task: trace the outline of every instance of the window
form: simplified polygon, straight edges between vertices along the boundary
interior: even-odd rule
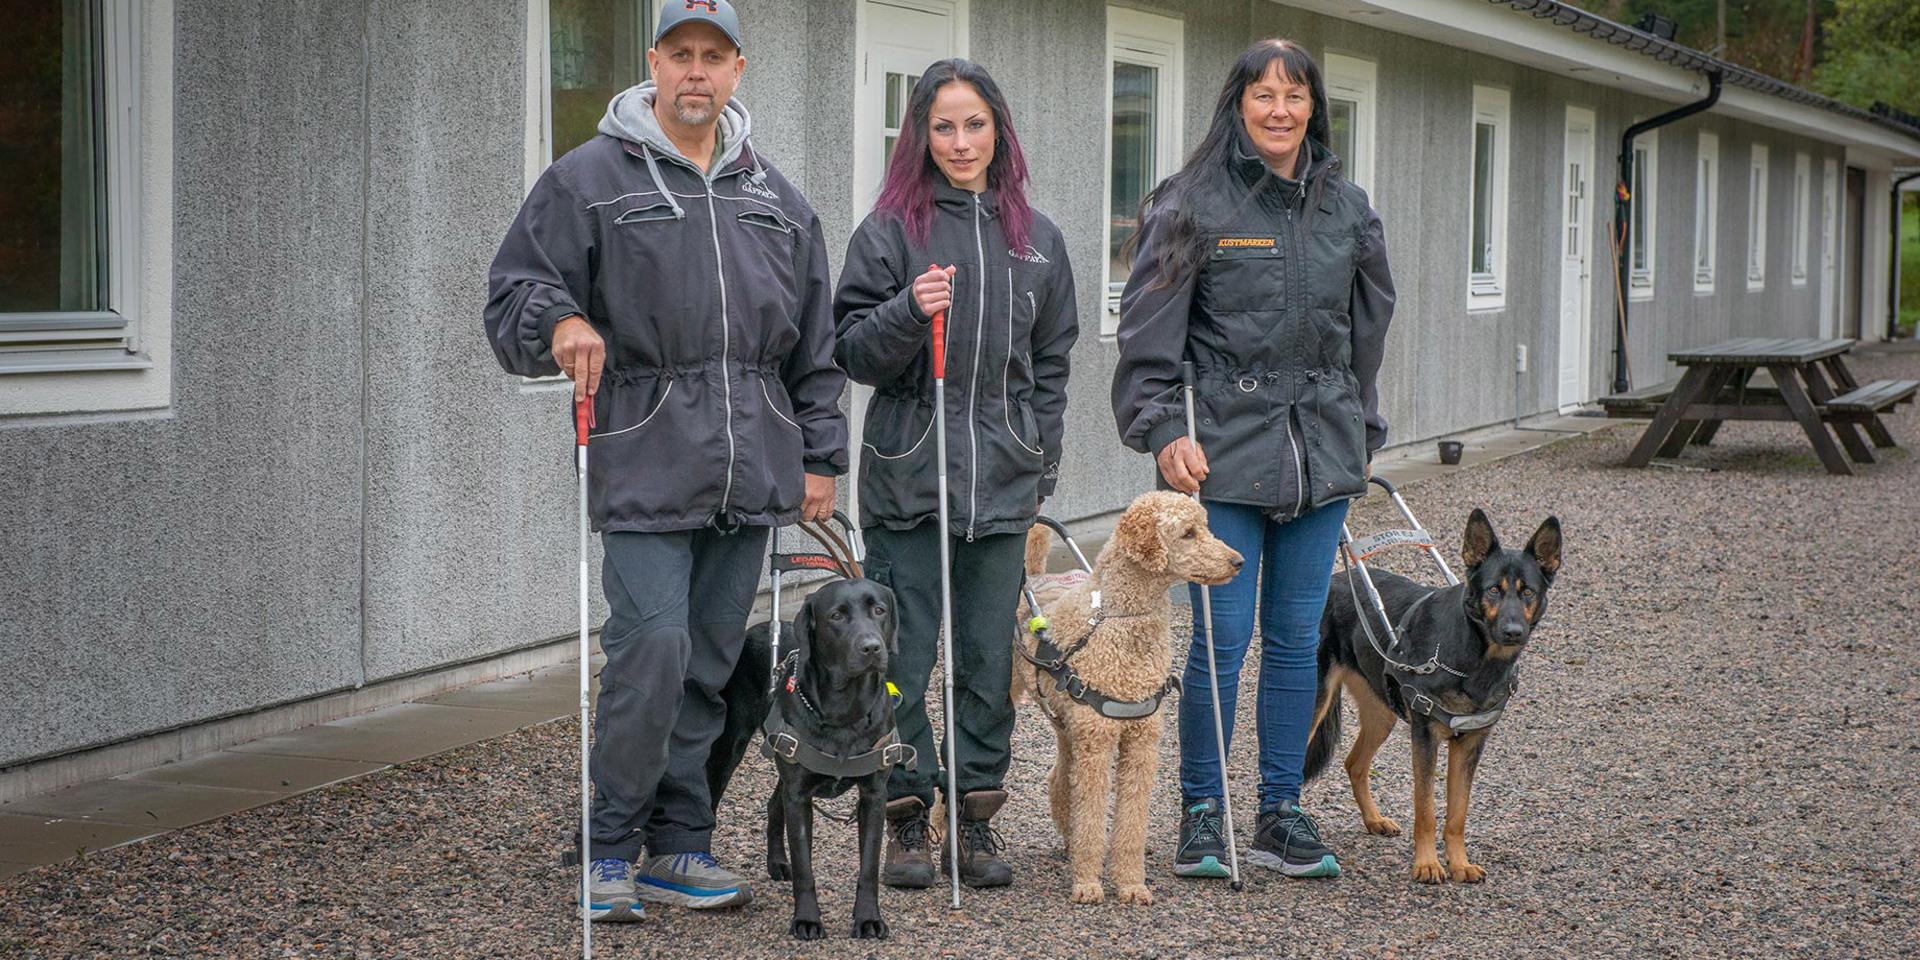
[[[10,56],[0,60],[0,130],[13,148],[0,154],[0,263],[0,375],[33,374],[0,388],[0,414],[56,413],[162,407],[170,400],[172,5],[131,0],[45,0],[11,5]]]
[[[652,0],[533,0],[529,4],[529,87],[541,92],[530,105],[529,186],[548,163],[592,138],[612,96],[648,78],[645,51],[651,46]]]
[[[1794,235],[1790,277],[1790,285],[1797,287],[1805,287],[1808,281],[1809,245],[1811,204],[1810,158],[1805,152],[1796,154],[1794,180],[1792,220],[1791,225]]]
[[[1711,294],[1715,287],[1715,267],[1717,252],[1717,204],[1719,155],[1717,134],[1702,132],[1699,137],[1699,144],[1696,162],[1696,192],[1694,246],[1694,289],[1696,293]]]
[[[1487,310],[1503,308],[1506,255],[1506,230],[1510,93],[1503,89],[1475,86],[1473,98],[1469,310]]]
[[[1327,52],[1322,62],[1329,105],[1330,144],[1326,144],[1341,161],[1347,178],[1372,194],[1377,76],[1376,65],[1372,62]]]
[[[1756,143],[1752,148],[1749,179],[1748,212],[1747,283],[1748,290],[1762,290],[1765,285],[1765,275],[1767,211],[1768,146]]]
[[[1631,260],[1629,296],[1634,299],[1647,299],[1653,296],[1656,258],[1658,146],[1657,132],[1649,131],[1636,138],[1633,147],[1633,162],[1631,198]]]
[[[1179,20],[1118,7],[1109,7],[1107,24],[1109,129],[1107,165],[1106,309],[1102,321],[1102,335],[1111,335],[1117,329],[1119,297],[1131,272],[1132,259],[1125,247],[1138,231],[1141,202],[1152,187],[1178,167],[1181,151],[1180,129],[1183,24]]]

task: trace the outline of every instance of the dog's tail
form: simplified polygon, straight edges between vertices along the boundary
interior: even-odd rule
[[[1341,735],[1343,699],[1338,684],[1333,681],[1333,644],[1323,642],[1319,650],[1318,683],[1315,713],[1320,719],[1313,730],[1306,750],[1303,781],[1310,782],[1318,777],[1325,769],[1340,741]]]
[[[1051,547],[1052,532],[1048,526],[1036,522],[1030,529],[1026,540],[1024,565],[1025,573],[1030,576],[1046,573],[1047,560]]]

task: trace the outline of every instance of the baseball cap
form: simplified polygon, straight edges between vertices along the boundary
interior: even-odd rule
[[[740,39],[738,17],[731,3],[726,0],[665,0],[659,14],[654,40],[656,46],[663,37],[676,28],[689,22],[702,21],[712,24],[734,43],[736,49],[744,49]]]

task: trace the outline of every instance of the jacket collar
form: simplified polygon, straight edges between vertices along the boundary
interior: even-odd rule
[[[1325,147],[1312,139],[1303,141],[1306,168],[1305,173],[1296,179],[1275,174],[1270,177],[1267,188],[1276,198],[1295,201],[1339,169],[1341,161]],[[1235,131],[1231,168],[1243,187],[1250,190],[1260,183],[1270,172],[1265,163],[1247,142],[1243,133]]]
[[[934,185],[934,201],[937,208],[946,212],[970,218],[975,205],[975,193],[952,186],[942,177],[938,177]],[[997,194],[990,188],[978,195],[979,208],[990,219],[997,215]]]

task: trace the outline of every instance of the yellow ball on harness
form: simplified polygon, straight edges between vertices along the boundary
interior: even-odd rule
[[[889,696],[896,704],[902,699],[902,694],[898,687],[891,680],[886,683],[886,689]]]
[[[1049,624],[1046,618],[1040,615],[1036,615],[1029,620],[1028,628],[1030,633],[1037,634],[1041,631],[1047,629]]]

